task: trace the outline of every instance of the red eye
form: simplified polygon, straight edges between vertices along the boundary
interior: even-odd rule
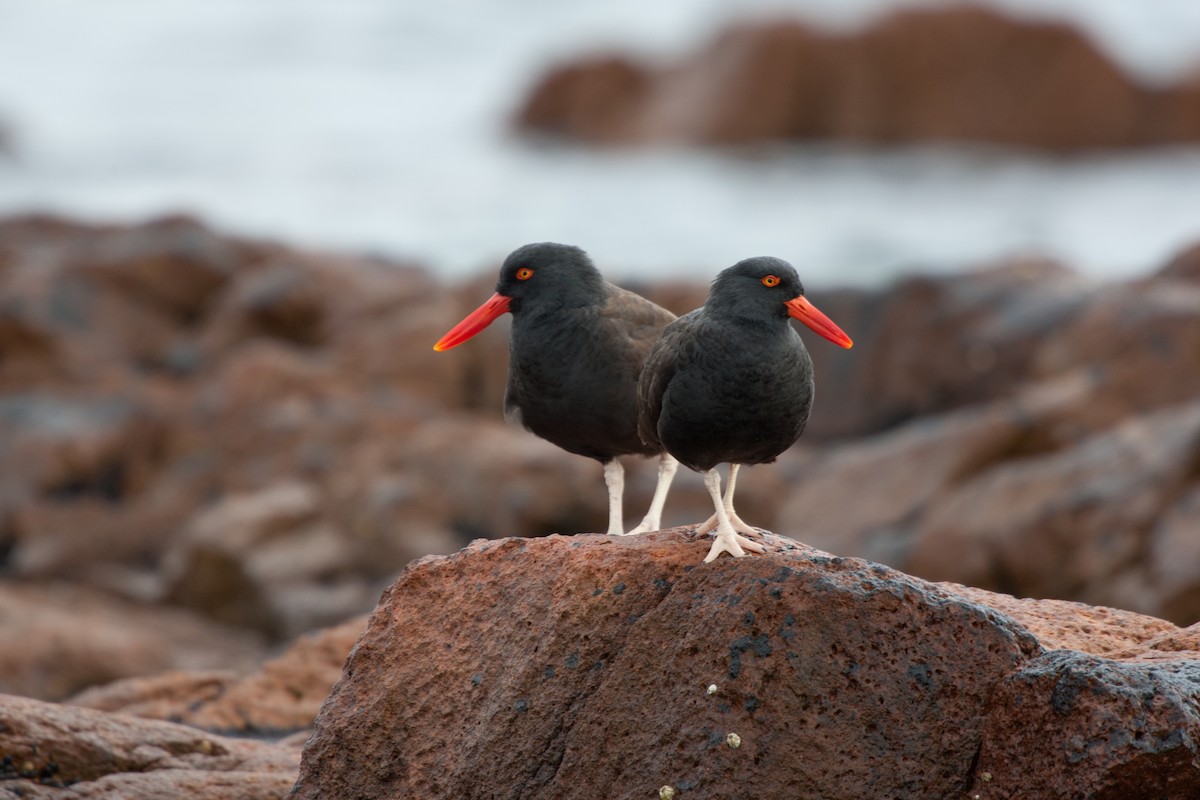
[[[530,279],[534,275],[534,270],[527,267],[517,269],[516,275],[515,273],[517,279],[522,281]]]
[[[780,284],[781,280],[778,276],[772,274],[766,276],[761,279],[762,284],[768,287],[774,287]]]

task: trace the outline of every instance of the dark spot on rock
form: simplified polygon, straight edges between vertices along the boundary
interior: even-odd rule
[[[931,671],[928,665],[924,664],[914,664],[909,667],[907,671],[908,676],[914,680],[924,689],[930,689],[932,685]]]
[[[751,626],[755,624],[756,618],[753,612],[747,610],[743,617],[743,624],[747,626]]]
[[[598,596],[602,594],[604,590],[602,588],[598,587],[593,591],[593,597]]]
[[[724,744],[725,738],[722,733],[714,731],[708,734],[705,745],[706,749],[710,749],[714,747],[718,747]]]
[[[516,703],[515,707],[517,712],[522,713],[527,712],[528,708],[528,703],[523,699],[519,699]]]
[[[602,660],[598,660],[593,663],[592,669],[594,671],[598,671],[604,668],[604,664]]]
[[[773,649],[769,642],[769,634],[761,634],[754,637],[746,636],[740,637],[729,644],[730,660],[728,675],[732,680],[740,675],[742,654],[749,651],[760,657],[766,657],[772,654]]]
[[[731,706],[727,703],[720,703],[716,706],[718,713],[728,713],[732,710]]]
[[[552,665],[548,665],[545,669],[544,673],[546,678],[553,678],[555,674],[555,667]]]
[[[1087,684],[1085,677],[1068,672],[1059,678],[1052,692],[1052,707],[1055,712],[1061,714],[1068,714],[1073,708],[1076,700]]]
[[[579,662],[579,655],[578,651],[575,651],[566,658],[565,662],[566,668],[573,669],[577,667]]]
[[[769,595],[773,598],[777,600],[782,599],[782,591],[778,586],[769,590]]]
[[[755,696],[751,696],[744,702],[744,707],[747,712],[752,713],[759,707],[759,701]]]
[[[657,578],[653,581],[653,585],[658,589],[664,591],[668,591],[672,585],[665,578]]]
[[[475,674],[471,679],[471,684],[477,686],[482,683],[484,676],[482,672]]]
[[[613,594],[618,596],[624,593],[626,586],[623,582],[616,585],[613,589]]]

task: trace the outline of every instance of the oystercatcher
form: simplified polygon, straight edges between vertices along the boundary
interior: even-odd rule
[[[452,348],[474,336],[502,314],[511,312],[510,361],[504,413],[538,436],[569,452],[601,461],[609,497],[609,534],[624,535],[622,516],[624,472],[619,455],[659,455],[658,478],[651,506],[642,522],[630,534],[660,529],[661,512],[678,463],[659,444],[645,444],[638,435],[637,380],[648,351],[675,315],[638,295],[606,282],[582,248],[556,243],[533,243],[518,248],[503,261],[495,294],[433,345],[437,352]]]
[[[746,549],[762,553],[762,545],[741,535],[756,532],[734,513],[733,497],[739,465],[769,463],[799,439],[812,407],[814,389],[812,361],[789,318],[798,319],[822,336],[843,347],[852,347],[852,340],[804,297],[804,289],[793,267],[779,258],[757,257],[741,261],[717,275],[704,306],[669,323],[647,358],[639,382],[639,433],[648,447],[663,448],[685,466],[702,473],[716,512],[699,530],[706,533],[716,528],[716,538],[704,562],[710,562],[723,552],[744,557]],[[717,464],[730,462],[729,481],[722,499]]]

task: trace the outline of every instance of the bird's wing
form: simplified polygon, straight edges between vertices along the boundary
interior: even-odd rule
[[[600,311],[601,318],[604,322],[612,324],[625,333],[632,347],[641,353],[646,353],[657,340],[663,328],[676,318],[674,314],[649,300],[631,291],[609,284],[609,291],[607,299]]]
[[[695,323],[694,316],[697,312],[693,312],[672,322],[664,329],[645,360],[638,383],[638,433],[643,442],[650,446],[662,447],[658,432],[658,424],[662,409],[664,395],[676,371],[678,358],[691,335],[691,329]]]

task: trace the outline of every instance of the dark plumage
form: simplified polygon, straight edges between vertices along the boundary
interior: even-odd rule
[[[663,454],[662,445],[645,443],[638,435],[637,380],[647,353],[674,315],[640,296],[605,281],[584,251],[577,247],[552,243],[527,244],[511,253],[502,265],[495,295],[442,338],[434,347],[443,351],[464,342],[506,311],[513,315],[510,343],[510,366],[505,401],[505,414],[521,422],[528,430],[570,452],[603,462],[610,501],[609,533],[623,533],[621,518],[623,471],[617,457],[630,454],[647,455]],[[660,481],[649,513],[635,532],[657,529],[667,488],[675,469],[675,461],[665,454],[660,462]]]
[[[812,406],[814,390],[812,360],[788,318],[795,317],[844,348],[852,345],[848,337],[803,297],[803,287],[792,265],[777,258],[759,257],[744,260],[722,272],[714,281],[705,305],[669,324],[647,358],[639,382],[639,435],[650,447],[662,447],[687,467],[703,473],[717,512],[703,528],[717,528],[717,539],[705,561],[710,561],[723,551],[744,556],[743,548],[761,551],[760,545],[735,533],[754,531],[737,517],[732,504],[738,464],[769,463],[798,440],[804,429]],[[722,500],[716,466],[723,461],[732,464],[727,492]]]

